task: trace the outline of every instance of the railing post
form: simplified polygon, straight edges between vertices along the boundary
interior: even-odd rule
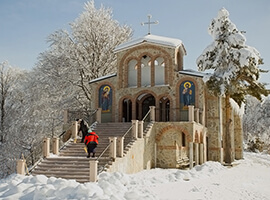
[[[90,166],[89,171],[90,169],[90,174],[89,181],[92,182],[96,182],[97,180],[97,175],[98,165],[98,161],[96,160],[90,160],[89,162]]]
[[[144,132],[143,127],[144,121],[139,121],[138,124],[138,136],[139,138],[143,138],[143,130]]]
[[[58,137],[54,137],[53,140],[53,154],[58,155],[59,153],[59,138]]]
[[[122,158],[124,154],[124,137],[117,137],[117,156]]]
[[[194,120],[194,106],[193,105],[189,105],[188,108],[189,117],[188,115],[189,122],[193,122]]]
[[[193,167],[193,144],[191,141],[189,144],[189,160],[190,164],[189,168],[192,169]]]
[[[75,140],[77,138],[78,128],[78,122],[77,121],[73,121],[72,124],[72,138]]]
[[[133,134],[132,134],[135,139],[139,138],[138,137],[138,120],[132,120],[132,130]]]
[[[23,159],[19,159],[18,161],[17,159],[17,174],[25,175],[25,161]]]
[[[44,158],[49,157],[50,151],[50,138],[44,138],[43,141],[43,157],[46,157]]]
[[[154,123],[155,119],[155,106],[150,106],[150,121],[153,121]]]
[[[112,143],[110,147],[110,157],[114,159],[116,158],[116,142],[117,138],[115,137],[109,137],[110,143]]]
[[[98,123],[102,123],[101,120],[101,113],[102,109],[100,108],[98,108],[96,114],[96,120]]]

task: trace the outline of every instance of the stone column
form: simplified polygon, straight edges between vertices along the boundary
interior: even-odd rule
[[[92,182],[96,182],[97,180],[97,176],[98,162],[97,160],[91,160],[89,161],[90,165],[90,169],[89,167],[90,173],[89,181]]]
[[[152,122],[153,121],[154,123],[155,119],[155,106],[150,106],[150,121]]]
[[[43,141],[43,157],[47,158],[48,156],[49,158],[50,150],[50,138],[44,138]]]
[[[53,139],[53,154],[58,155],[59,153],[59,138],[55,137]]]
[[[117,137],[117,156],[122,158],[124,154],[124,137]]]
[[[100,108],[99,107],[96,113],[96,120],[98,123],[102,123],[101,118],[101,113],[102,109]]]
[[[74,142],[77,138],[78,128],[78,122],[77,121],[73,121],[72,124],[72,137],[74,140]]]
[[[115,137],[109,137],[110,143],[111,143],[110,150],[110,158],[111,156],[114,160],[116,157],[116,144],[117,138]]]
[[[201,143],[199,145],[200,153],[199,151],[200,156],[199,159],[199,163],[202,164],[204,163],[204,145],[205,144]]]
[[[194,106],[193,105],[189,105],[188,107],[188,111],[189,115],[188,116],[189,122],[193,122],[194,120]]]
[[[138,120],[132,120],[132,133],[134,134],[132,134],[135,139],[139,138],[138,137]]]
[[[192,169],[193,167],[193,144],[191,141],[189,144],[189,160],[190,164],[189,168]]]
[[[18,161],[17,159],[17,174],[25,175],[25,163],[23,159],[19,159]]]
[[[138,124],[138,136],[139,138],[143,138],[143,130],[144,132],[143,127],[144,122],[143,121],[139,121]]]
[[[199,144],[197,143],[195,143],[195,165],[199,165]]]

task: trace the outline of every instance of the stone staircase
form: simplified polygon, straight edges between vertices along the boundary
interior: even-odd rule
[[[88,182],[90,174],[90,167],[89,161],[97,158],[86,158],[87,154],[84,149],[85,145],[81,142],[80,138],[76,140],[78,141],[70,140],[63,149],[61,149],[58,156],[52,156],[44,159],[32,170],[31,175],[38,175],[42,174],[48,177],[54,177],[68,179],[73,179],[81,183]],[[99,144],[96,149],[96,157],[99,157],[98,161],[98,173],[106,169],[113,161],[109,156],[109,151],[105,151],[105,153],[100,157],[105,148],[109,145],[109,137],[116,137],[123,136],[131,126],[131,123],[101,123],[95,125],[94,130],[99,136]],[[124,141],[125,147],[133,138],[127,136]]]

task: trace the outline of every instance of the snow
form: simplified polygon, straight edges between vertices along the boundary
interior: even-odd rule
[[[233,163],[233,167],[226,167],[217,162],[209,161],[190,170],[168,169],[158,169],[147,170],[134,174],[125,174],[117,172],[113,173],[103,173],[99,175],[99,181],[96,183],[87,183],[81,184],[73,180],[67,180],[53,177],[49,178],[42,175],[34,176],[25,176],[13,174],[7,178],[0,181],[0,199],[10,200],[17,199],[25,200],[30,199],[38,200],[41,199],[61,200],[66,199],[85,199],[102,200],[106,199],[119,200],[134,200],[136,199],[155,200],[159,199],[164,200],[171,200],[186,199],[190,200],[197,199],[202,199],[214,200],[218,199],[225,200],[235,199],[233,200],[244,199],[246,200],[255,199],[265,200],[270,199],[270,192],[269,188],[270,182],[270,155],[260,153],[249,153],[245,152],[243,160],[239,160]]]
[[[217,17],[213,19],[208,28],[208,32],[214,40],[203,52],[197,59],[196,62],[200,71],[210,70],[210,69],[214,70],[213,77],[218,80],[222,82],[219,88],[221,94],[225,94],[231,84],[231,81],[236,80],[240,72],[241,73],[246,76],[251,77],[254,85],[256,85],[259,77],[259,65],[262,64],[262,60],[258,51],[258,50],[250,46],[246,45],[246,38],[243,34],[244,32],[237,29],[235,24],[230,21],[229,16],[229,12],[223,7],[218,13]],[[247,83],[244,78],[238,80],[239,84],[241,82],[244,84],[249,85],[252,83]],[[210,80],[208,75],[204,80]]]
[[[123,50],[142,43],[145,42],[153,43],[162,45],[176,47],[182,45],[183,45],[182,41],[178,39],[166,37],[154,35],[150,34],[151,35],[146,35],[140,38],[135,39],[125,43],[121,44],[115,48],[115,52]]]

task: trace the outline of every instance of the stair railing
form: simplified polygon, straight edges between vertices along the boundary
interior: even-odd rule
[[[39,141],[31,151],[31,153],[26,156],[24,160],[25,160],[26,163],[25,164],[30,167],[28,170],[30,173],[34,167],[39,163],[42,161],[43,157],[42,154],[43,156],[43,144],[42,146],[43,142],[43,138],[41,141]]]
[[[132,142],[134,138],[132,134],[133,134],[132,129],[133,129],[133,125],[131,125],[131,127],[123,134],[122,138],[124,138],[124,150],[128,145],[128,144]]]
[[[144,132],[150,123],[151,123],[150,116],[151,109],[149,109],[149,110],[142,120],[144,122],[143,125],[143,130]]]
[[[113,142],[111,140],[110,142],[101,153],[97,158],[96,161],[99,161],[100,159],[110,147],[111,146]],[[102,168],[98,170],[98,174],[99,174],[103,171],[104,171],[107,165],[107,164],[103,166],[102,167]]]

